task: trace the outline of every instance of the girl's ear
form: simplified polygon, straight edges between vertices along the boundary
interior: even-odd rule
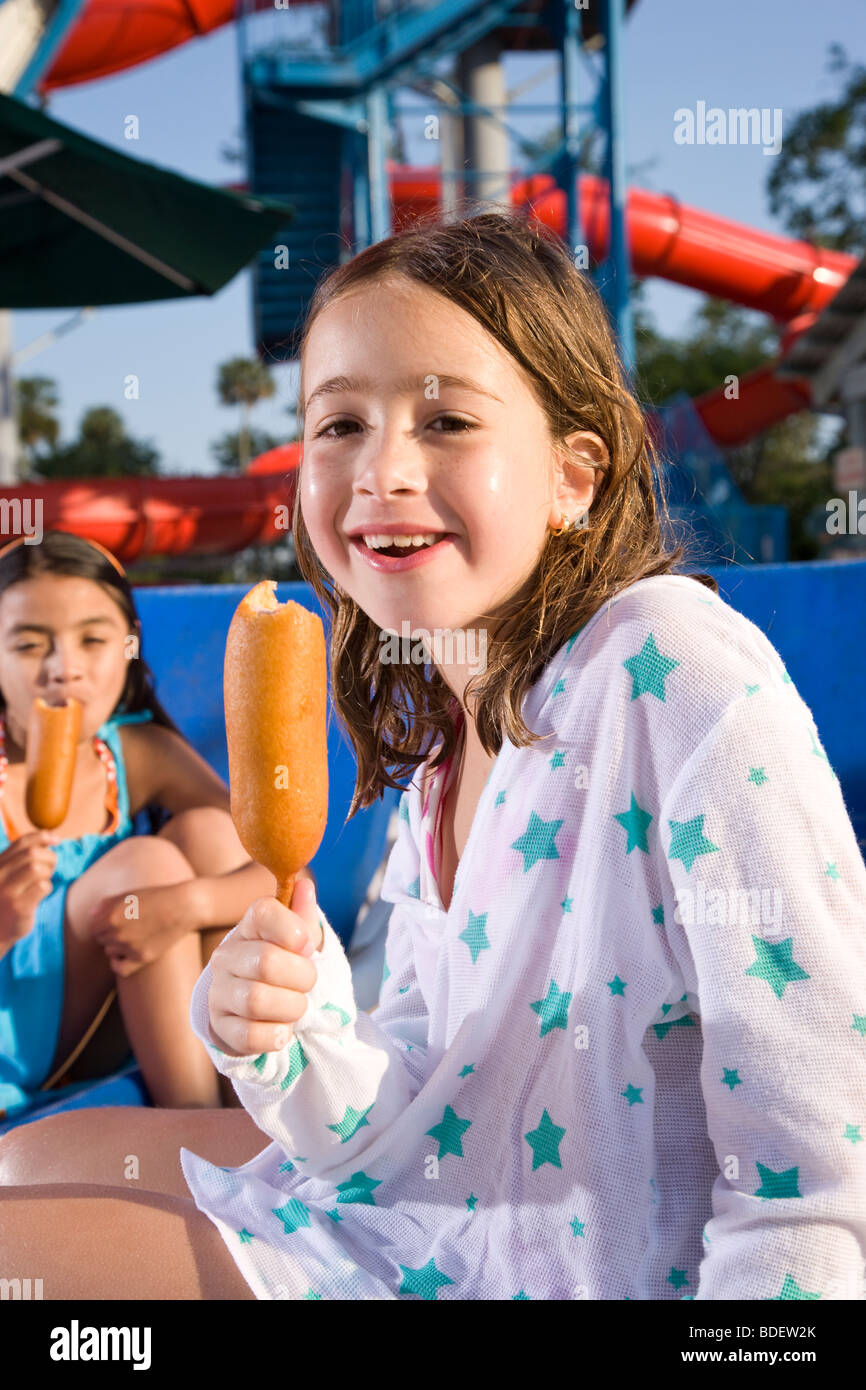
[[[551,504],[549,523],[554,530],[559,527],[563,518],[570,523],[589,510],[600,482],[599,467],[609,461],[608,449],[601,437],[589,431],[578,431],[569,435],[557,449],[554,492]]]

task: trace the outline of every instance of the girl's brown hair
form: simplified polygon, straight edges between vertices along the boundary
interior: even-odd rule
[[[671,572],[684,555],[683,544],[672,548],[665,536],[673,531],[656,453],[639,405],[625,379],[605,306],[590,280],[576,268],[560,238],[522,210],[507,208],[452,220],[424,219],[369,247],[327,275],[316,287],[300,335],[299,421],[304,418],[303,354],[313,325],[322,310],[350,291],[399,275],[434,290],[473,316],[523,368],[545,413],[554,447],[578,429],[597,433],[609,451],[584,529],[548,534],[534,571],[521,588],[491,613],[486,669],[467,684],[479,739],[487,755],[497,755],[506,736],[519,748],[539,740],[522,720],[522,701],[552,655],[617,591],[641,579]],[[300,571],[331,612],[330,656],[333,703],[353,745],[359,769],[348,819],[402,781],[429,757],[437,735],[443,743],[431,767],[438,767],[456,746],[453,694],[435,666],[380,662],[381,631],[318,561],[302,518],[299,485],[294,502],[293,533]],[[690,575],[718,593],[718,583],[707,574]]]

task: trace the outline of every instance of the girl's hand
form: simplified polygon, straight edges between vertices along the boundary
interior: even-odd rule
[[[0,853],[0,955],[4,953],[32,930],[35,912],[40,901],[52,891],[52,878],[56,865],[56,853],[50,846],[50,840],[58,838],[48,831],[38,830],[25,833]]]
[[[172,885],[145,887],[123,894],[104,897],[93,909],[90,932],[93,939],[103,946],[112,968],[117,975],[127,976],[159,958],[181,937],[200,926],[199,908],[194,879]]]
[[[292,1038],[292,1025],[302,1017],[307,1007],[306,996],[317,980],[317,969],[307,957],[315,950],[321,938],[314,888],[308,877],[297,877],[290,910],[273,898],[261,898],[253,902],[241,919],[235,932],[217,947],[210,961],[212,980],[209,993],[209,1021],[214,1043],[230,1056],[247,1056],[282,1050]]]

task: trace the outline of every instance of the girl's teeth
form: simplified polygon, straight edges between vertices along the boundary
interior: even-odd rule
[[[383,534],[365,535],[363,539],[368,548],[387,548],[396,545],[407,548],[412,547],[420,547],[433,544],[437,540],[436,533],[429,533],[425,534],[388,536]]]

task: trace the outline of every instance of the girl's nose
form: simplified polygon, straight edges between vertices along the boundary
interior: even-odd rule
[[[367,447],[359,455],[355,483],[355,491],[383,497],[396,493],[422,491],[426,485],[426,473],[423,457],[417,445],[397,428],[385,427],[379,436],[371,439]]]

